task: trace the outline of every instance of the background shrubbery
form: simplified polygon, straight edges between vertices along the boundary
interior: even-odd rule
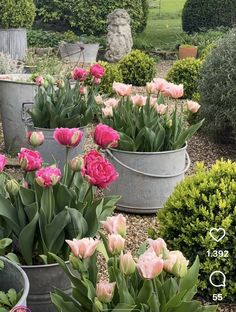
[[[118,65],[119,64],[111,64],[107,62],[99,62],[105,69],[106,70],[105,74],[102,78],[101,80],[101,84],[99,86],[99,92],[102,93],[111,95],[113,93],[112,86],[114,81],[117,82],[123,82],[123,79],[121,71]]]

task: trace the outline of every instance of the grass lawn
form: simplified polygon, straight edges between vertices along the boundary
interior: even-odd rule
[[[150,5],[149,14],[147,26],[144,32],[137,35],[134,41],[137,47],[153,47],[167,50],[171,50],[175,47],[177,40],[177,34],[182,32],[181,20],[181,16],[182,10],[185,0],[161,0],[160,9],[158,6],[159,0],[151,0]]]

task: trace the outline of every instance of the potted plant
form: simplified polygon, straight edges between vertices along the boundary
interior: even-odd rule
[[[188,101],[189,113],[184,111],[183,103],[170,105],[166,99],[171,98],[175,99],[183,97],[183,85],[177,85],[170,83],[163,79],[157,78],[152,82],[147,84],[147,96],[137,95],[131,96],[132,90],[132,86],[114,82],[113,87],[118,97],[106,100],[96,99],[104,104],[99,104],[102,112],[100,118],[102,122],[113,129],[107,129],[100,126],[95,133],[95,141],[102,147],[96,137],[110,137],[114,130],[118,131],[120,139],[116,146],[108,146],[105,151],[111,161],[115,166],[119,174],[119,179],[109,188],[108,192],[113,193],[120,194],[122,197],[117,206],[117,209],[129,212],[148,213],[153,213],[163,206],[166,200],[172,192],[176,184],[183,179],[185,173],[188,169],[190,164],[190,160],[186,151],[187,145],[187,140],[201,127],[203,120],[189,127],[186,121],[187,114],[192,114],[198,110],[200,106],[197,102]]]
[[[83,68],[75,67],[72,73],[72,77],[76,82],[72,85],[70,79],[59,80],[55,81],[53,78],[45,81],[43,77],[39,76],[35,78],[36,83],[39,87],[38,91],[35,96],[34,103],[27,111],[31,118],[29,124],[29,119],[27,119],[27,126],[29,131],[38,131],[43,132],[45,139],[49,143],[39,147],[38,149],[46,162],[51,163],[56,160],[61,169],[66,161],[65,149],[55,142],[53,138],[54,129],[62,127],[71,129],[79,127],[83,132],[83,139],[80,145],[74,149],[69,149],[69,157],[70,159],[83,152],[86,133],[86,128],[94,119],[96,113],[95,96],[98,92],[98,88],[101,79],[105,73],[105,69],[100,64],[94,64],[89,71]],[[89,81],[90,85],[85,85]]]
[[[2,171],[7,161],[4,155],[0,156],[1,171],[4,178],[1,179],[0,196],[0,216],[3,228],[14,241],[13,251],[18,257],[23,269],[27,273],[31,286],[28,299],[28,304],[34,312],[45,311],[54,311],[50,301],[50,292],[55,287],[63,288],[68,294],[71,290],[70,283],[48,252],[53,252],[68,261],[69,249],[64,239],[94,237],[100,226],[100,222],[112,213],[119,196],[97,196],[96,191],[99,188],[103,189],[109,186],[118,176],[114,168],[100,153],[95,150],[88,152],[84,157],[80,156],[71,161],[67,160],[63,175],[56,166],[42,166],[43,161],[40,152],[23,148],[18,156],[19,162],[25,172],[23,180],[17,181],[9,177]],[[55,136],[63,145],[67,139],[67,149],[75,147],[75,135],[81,133],[79,129],[74,130],[75,134],[72,138],[66,129],[55,130]],[[37,131],[34,135],[34,144],[38,138],[41,145],[41,137],[37,137]],[[76,145],[80,142],[82,135],[78,135]],[[58,137],[58,132],[64,131],[64,135]],[[70,147],[68,145],[70,139]]]
[[[108,234],[108,238],[101,232],[102,242],[97,249],[102,252],[106,261],[109,277],[109,281],[98,281],[97,255],[96,246],[87,244],[82,240],[67,241],[71,249],[70,264],[77,274],[71,271],[70,267],[59,257],[52,255],[57,261],[70,279],[73,286],[73,292],[71,297],[59,289],[57,289],[51,295],[52,301],[58,311],[68,312],[113,311],[145,311],[149,312],[166,311],[216,311],[217,306],[203,306],[200,301],[192,300],[197,291],[197,287],[199,270],[199,260],[197,255],[195,262],[188,269],[188,261],[179,250],[169,251],[164,240],[160,238],[148,241],[149,249],[144,243],[141,247],[135,260],[130,252],[124,253],[125,237],[125,219],[121,214],[116,217],[109,218],[103,225]],[[98,240],[95,244],[99,244]]]
[[[184,44],[179,46],[179,59],[182,59],[190,57],[196,58],[197,57],[198,47],[193,45]]]

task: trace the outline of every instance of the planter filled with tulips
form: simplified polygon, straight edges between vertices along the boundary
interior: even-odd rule
[[[34,99],[34,103],[23,103],[23,112],[27,112],[24,116],[28,114],[28,118],[24,117],[27,128],[27,132],[32,131],[37,131],[43,134],[48,144],[43,145],[37,148],[46,162],[51,163],[56,161],[62,170],[66,157],[66,151],[54,141],[53,135],[55,128],[68,128],[68,132],[73,133],[75,129],[79,128],[83,133],[83,139],[79,146],[68,151],[70,160],[77,155],[83,153],[84,149],[84,144],[86,136],[86,127],[93,121],[96,114],[95,96],[98,91],[100,82],[105,73],[105,69],[100,64],[94,64],[89,71],[83,68],[75,67],[71,74],[71,78],[56,81],[52,78],[45,81],[43,77],[36,77],[35,82],[39,87]],[[89,85],[85,85],[85,80],[89,83]],[[77,137],[71,138],[76,141]],[[30,108],[26,109],[29,104]]]
[[[69,248],[65,241],[67,239],[90,237],[94,237],[100,226],[100,222],[105,220],[107,216],[111,215],[120,196],[112,196],[98,197],[96,193],[97,188],[104,189],[117,179],[118,175],[113,166],[96,150],[92,150],[83,156],[79,156],[71,160],[67,159],[63,174],[56,166],[44,166],[42,157],[38,151],[22,148],[18,155],[19,163],[24,171],[24,176],[22,180],[18,181],[8,176],[3,170],[6,163],[5,155],[0,156],[1,169],[0,180],[0,235],[13,239],[13,248],[10,258],[19,262],[29,278],[30,284],[30,291],[28,299],[28,304],[34,312],[55,311],[50,302],[50,293],[55,287],[62,288],[68,295],[71,291],[70,282],[56,263],[50,252],[62,257],[66,262],[69,258]],[[63,138],[63,129],[59,129]],[[66,135],[68,129],[64,129]],[[38,135],[33,133],[34,137]]]
[[[55,290],[51,295],[52,301],[58,311],[69,312],[96,312],[109,311],[118,312],[122,311],[159,312],[180,312],[201,311],[216,312],[216,306],[204,306],[199,302],[193,299],[197,291],[197,287],[199,270],[199,261],[198,256],[192,266],[188,268],[188,261],[179,250],[169,251],[164,240],[160,238],[156,240],[148,240],[148,243],[141,245],[138,254],[134,258],[130,252],[125,253],[124,249],[125,245],[125,218],[121,215],[114,217],[110,217],[102,224],[108,235],[101,234],[101,241],[89,238],[80,240],[75,239],[66,241],[71,248],[70,263],[69,267],[60,257],[50,254],[60,265],[71,281],[73,288],[72,296],[69,296],[60,289]],[[106,261],[109,278],[107,281],[103,275],[99,282],[98,278],[97,251],[103,254]]]
[[[147,92],[146,96],[140,95],[132,95],[132,86],[114,82],[113,88],[117,95],[117,98],[106,99],[96,98],[98,104],[101,108],[100,121],[109,127],[100,124],[95,137],[100,137],[100,141],[105,140],[106,144],[100,144],[119,173],[119,180],[109,188],[110,193],[120,194],[122,197],[117,206],[119,210],[136,213],[153,213],[163,206],[163,205],[172,192],[176,184],[182,180],[190,165],[190,160],[186,150],[187,146],[187,142],[202,125],[203,120],[194,125],[188,126],[187,121],[188,114],[196,113],[200,106],[198,103],[191,101],[187,102],[188,110],[184,109],[183,104],[170,104],[168,99],[177,99],[183,96],[183,85],[175,85],[166,81],[167,80],[157,78],[152,82],[147,84],[146,88]]]

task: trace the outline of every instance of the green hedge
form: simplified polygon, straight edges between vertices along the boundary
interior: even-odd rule
[[[146,26],[148,10],[148,0],[95,0],[49,0],[41,0],[38,5],[38,15],[43,22],[52,23],[59,26],[67,20],[67,28],[71,27],[77,29],[80,33],[93,34],[102,34],[107,32],[107,15],[117,8],[122,8],[127,10],[131,17],[132,21],[132,28],[134,32],[143,30]]]
[[[205,29],[215,28],[219,26],[232,27],[236,22],[236,5],[235,0],[187,0],[184,6],[182,14],[182,22],[183,30],[190,33],[197,32],[204,28]]]

